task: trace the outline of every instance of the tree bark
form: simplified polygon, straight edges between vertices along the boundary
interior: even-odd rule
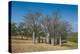
[[[61,46],[62,45],[61,40],[61,34],[59,40],[59,45]]]
[[[40,35],[38,38],[38,43],[40,43]]]
[[[46,43],[50,44],[49,43],[49,36],[50,36],[48,32],[46,38]]]
[[[32,35],[33,39],[33,43],[35,44],[35,32],[33,32],[33,37]]]
[[[55,45],[54,38],[51,38],[51,44],[54,45]]]

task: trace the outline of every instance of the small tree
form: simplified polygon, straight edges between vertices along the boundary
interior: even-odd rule
[[[11,36],[13,36],[17,35],[17,27],[15,22],[12,22],[11,25]]]
[[[18,33],[21,37],[22,40],[24,36],[24,24],[25,23],[21,22],[18,27]]]

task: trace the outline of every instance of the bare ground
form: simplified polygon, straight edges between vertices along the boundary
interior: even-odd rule
[[[12,47],[12,51],[13,53],[24,52],[34,52],[39,51],[37,52],[42,51],[48,51],[59,50],[63,50],[72,49],[76,49],[77,48],[77,44],[70,42],[67,43],[62,46],[56,45],[57,46],[50,45],[52,44],[39,43],[34,44],[33,45],[32,40],[24,40],[16,39],[12,39],[12,45],[11,43]]]

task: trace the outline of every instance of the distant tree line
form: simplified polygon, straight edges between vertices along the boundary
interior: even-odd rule
[[[78,43],[78,32],[71,32],[71,34],[72,35],[68,36],[68,40],[72,42]]]
[[[23,21],[17,25],[15,22],[11,22],[11,36],[19,36],[19,34],[22,38],[22,40],[24,36],[27,37],[31,37],[34,44],[37,43],[44,42],[49,44],[56,45],[57,44],[62,45],[63,40],[64,41],[67,42],[67,38],[71,32],[72,26],[71,28],[71,24],[68,23],[70,22],[64,21],[62,20],[61,17],[60,13],[57,11],[54,12],[50,14],[52,15],[46,15],[40,12],[33,12],[27,13],[25,16],[24,14]]]

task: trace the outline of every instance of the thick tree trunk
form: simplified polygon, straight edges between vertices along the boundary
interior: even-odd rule
[[[46,43],[46,36],[44,39],[44,43]]]
[[[54,45],[55,45],[54,38],[51,38],[51,44]]]
[[[59,45],[61,46],[62,45],[61,40],[61,34],[59,40]]]
[[[38,43],[40,43],[40,37],[38,37]]]
[[[57,45],[57,37],[55,37],[55,45]]]
[[[49,36],[49,44],[51,44],[51,36]]]
[[[49,43],[49,36],[50,36],[48,32],[46,38],[46,43]]]
[[[45,41],[45,38],[43,36],[42,38],[42,43],[46,42]]]
[[[33,37],[32,35],[33,39],[33,43],[35,44],[35,32],[33,32]]]
[[[59,38],[57,38],[57,46],[59,43]]]

